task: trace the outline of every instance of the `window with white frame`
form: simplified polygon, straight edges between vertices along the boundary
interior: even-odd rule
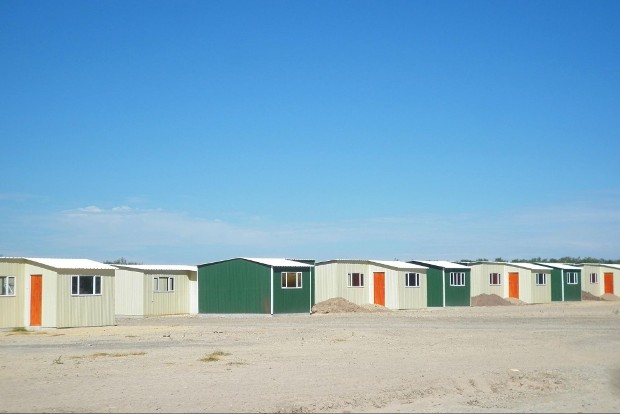
[[[463,272],[450,272],[450,286],[465,286],[465,273]]]
[[[364,275],[361,273],[349,273],[348,276],[348,287],[363,287],[364,285]]]
[[[281,288],[302,288],[302,272],[281,272]]]
[[[170,276],[158,276],[153,278],[153,288],[154,292],[174,292],[175,288],[175,278]]]
[[[0,296],[15,296],[15,277],[13,276],[0,276]]]
[[[405,276],[405,287],[413,287],[417,288],[420,287],[420,274],[418,273],[406,273]]]
[[[501,274],[499,273],[490,273],[489,278],[489,284],[492,285],[501,285]]]
[[[595,284],[599,283],[598,280],[598,274],[596,273],[590,273],[590,282],[591,284]]]
[[[566,275],[566,283],[569,284],[578,284],[578,279],[577,275],[579,275],[575,272],[567,272]]]
[[[102,280],[101,276],[89,275],[73,275],[72,278],[72,295],[101,295],[101,288]]]
[[[535,277],[536,283],[536,285],[546,285],[546,274],[544,273],[536,273]]]

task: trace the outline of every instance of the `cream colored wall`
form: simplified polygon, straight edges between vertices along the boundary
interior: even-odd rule
[[[604,294],[604,277],[605,273],[612,273],[613,275],[614,294],[620,296],[620,293],[618,289],[620,289],[620,269],[603,265],[597,264],[595,265],[583,265],[581,274],[582,290],[590,293],[596,296],[600,296]],[[590,283],[590,273],[598,273],[598,283],[594,284]]]
[[[113,325],[115,322],[115,270],[96,270],[84,269],[82,270],[71,270],[66,273],[60,273],[57,278],[58,282],[57,288],[58,314],[57,327],[67,327],[100,326]],[[102,284],[101,295],[93,295],[75,296],[71,294],[71,281],[73,275],[97,275],[102,276]]]
[[[198,314],[198,287],[197,272],[190,272],[189,275],[189,314]]]
[[[369,283],[370,303],[374,303],[374,278],[373,276],[375,272],[381,272],[385,274],[385,307],[395,310],[400,309],[418,309],[426,307],[426,274],[424,269],[414,270],[409,271],[392,269],[372,264],[368,266],[370,276]],[[405,274],[410,272],[420,274],[420,287],[414,288],[405,287]]]
[[[15,277],[15,296],[0,296],[0,328],[4,328],[23,327],[27,326],[25,319],[25,298],[26,294],[24,270],[24,264],[20,263],[10,263],[0,262],[0,276],[11,276]]]
[[[315,286],[315,300],[317,304],[331,298],[341,297],[353,303],[360,305],[371,303],[371,291],[370,287],[372,280],[372,275],[367,264],[347,263],[329,263],[315,266],[315,277],[316,281]],[[348,287],[348,273],[360,273],[364,274],[364,287]]]
[[[551,269],[546,270],[542,270],[520,269],[520,299],[524,302],[532,304],[539,303],[551,303]],[[542,273],[546,274],[546,285],[536,285],[536,273]]]
[[[504,264],[487,263],[471,264],[471,296],[473,297],[482,294],[494,294],[503,298],[508,297],[508,272]],[[490,273],[499,273],[501,276],[501,285],[490,285]],[[509,270],[511,272],[517,270]]]
[[[144,316],[144,305],[143,300],[145,280],[144,275],[141,271],[136,271],[121,269],[117,269],[115,283],[115,314],[126,316]]]
[[[149,272],[144,274],[144,293],[143,297],[144,311],[144,315],[160,315],[183,314],[188,314],[190,310],[190,299],[189,295],[190,289],[190,282],[188,272],[183,271],[165,271],[167,272],[157,273]],[[154,292],[154,277],[175,277],[175,290],[172,292]]]

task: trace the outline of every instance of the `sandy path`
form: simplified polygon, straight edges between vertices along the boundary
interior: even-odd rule
[[[101,328],[75,328],[24,334],[0,331],[0,412],[413,412],[620,412],[620,302],[585,302],[541,305],[432,309],[416,311],[320,315],[168,317],[118,320],[118,326]],[[204,362],[199,359],[217,350],[226,353],[219,361]]]

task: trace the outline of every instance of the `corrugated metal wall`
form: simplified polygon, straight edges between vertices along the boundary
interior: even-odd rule
[[[518,268],[511,268],[511,270],[507,270],[506,265],[499,263],[479,263],[471,265],[471,296],[474,297],[483,294],[494,294],[504,298],[508,297],[508,272],[517,272],[521,273]],[[490,273],[499,273],[501,276],[501,285],[490,285]],[[522,279],[520,274],[519,281],[520,285],[519,287],[521,292],[521,287]]]
[[[273,274],[274,298],[274,313],[309,313],[312,305],[311,296],[311,291],[313,288],[311,282],[311,268],[301,268],[297,267],[291,268],[282,268],[276,267]],[[281,272],[302,272],[302,288],[282,288],[281,283]]]
[[[395,310],[400,309],[418,309],[427,307],[427,297],[426,292],[427,286],[426,273],[425,269],[405,270],[389,268],[371,264],[368,271],[371,275],[377,272],[383,272],[385,275],[385,307]],[[410,273],[420,273],[420,287],[406,287],[405,274]],[[374,296],[374,281],[371,276],[371,285],[369,288],[372,296]],[[374,297],[370,300],[374,303]]]
[[[57,312],[58,316],[57,323],[57,327],[104,326],[109,325],[113,325],[115,321],[115,283],[114,270],[96,270],[85,269],[81,270],[72,270],[67,273],[59,273],[57,277],[57,299],[58,303]],[[75,296],[71,295],[71,280],[73,275],[100,275],[102,280],[101,295],[95,295]],[[44,277],[44,290],[45,288],[45,275]]]
[[[0,328],[4,328],[23,327],[27,326],[25,313],[26,305],[25,297],[27,292],[29,298],[29,288],[27,291],[25,279],[24,264],[18,263],[8,263],[0,262],[0,276],[11,276],[15,277],[15,296],[0,296]]]
[[[136,271],[121,269],[116,269],[115,292],[115,314],[129,316],[144,316],[144,304],[142,299],[144,295],[144,274],[140,271]]]
[[[356,263],[342,263],[336,262],[315,265],[315,270],[316,284],[315,282],[316,293],[315,298],[317,303],[333,298],[341,297],[353,303],[360,305],[372,303],[374,294],[372,294],[371,285],[372,275],[368,264]],[[348,287],[348,273],[360,273],[364,274],[364,287]]]
[[[470,269],[465,269],[458,268],[454,269],[445,269],[445,306],[471,306],[471,273]],[[465,274],[465,282],[464,286],[450,286],[450,272],[461,272]]]
[[[144,314],[148,316],[161,315],[184,314],[189,313],[190,300],[189,295],[190,286],[189,285],[189,276],[187,272],[177,271],[167,271],[162,273],[150,272],[145,272],[144,277],[144,297],[143,295]],[[154,277],[170,277],[174,278],[174,291],[170,292],[154,292]]]

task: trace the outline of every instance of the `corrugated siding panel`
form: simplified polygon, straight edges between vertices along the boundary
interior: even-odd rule
[[[318,303],[331,298],[341,297],[353,303],[360,305],[371,303],[372,300],[370,287],[372,276],[368,265],[364,264],[346,263],[328,263],[330,264],[319,265],[315,267],[316,284],[316,294],[315,298]],[[364,274],[364,287],[348,287],[348,273],[360,273]]]
[[[304,268],[295,267],[291,268],[274,268],[273,280],[274,288],[274,313],[306,313],[310,312],[311,306],[311,268]],[[282,272],[302,272],[302,288],[282,288],[281,279]]]
[[[57,327],[105,326],[114,324],[115,319],[114,315],[115,309],[114,299],[115,291],[115,285],[114,270],[85,270],[72,271],[70,274],[59,274],[57,278],[58,282],[58,292],[57,296],[58,300],[58,318]],[[102,276],[102,294],[89,296],[71,296],[71,277],[74,275],[98,275]],[[45,275],[44,277],[44,290],[45,288]]]
[[[433,268],[429,268],[427,271],[427,307],[443,307],[443,284],[442,279],[443,275],[442,270]]]
[[[482,294],[494,294],[504,298],[508,297],[508,272],[519,272],[518,268],[511,268],[511,270],[507,270],[507,266],[500,263],[480,263],[471,266],[471,296],[473,297]],[[501,276],[501,285],[490,285],[490,273],[499,273]],[[520,284],[522,282],[520,276]]]
[[[564,284],[565,282],[564,291],[564,301],[581,301],[582,292],[581,285],[581,269],[577,270],[564,270]],[[578,273],[577,278],[577,284],[568,284],[566,272]]]
[[[582,269],[581,276],[581,285],[583,290],[596,296],[600,296],[604,294],[604,273],[613,273],[613,269],[609,268],[605,268],[601,266],[597,265],[584,265]],[[590,274],[595,272],[598,276],[598,283],[590,283]],[[615,282],[615,276],[614,279]]]
[[[25,310],[26,302],[25,298],[27,290],[25,286],[24,265],[20,263],[10,263],[0,262],[0,276],[11,276],[15,277],[15,296],[0,296],[0,328],[24,327],[28,325],[25,320]]]
[[[457,268],[453,269],[445,269],[445,306],[470,306],[471,302],[471,271],[469,268],[465,269],[461,268]],[[450,272],[460,272],[465,274],[465,286],[450,286]]]
[[[529,290],[530,296],[523,300],[529,303],[551,303],[551,270],[531,270],[531,276],[529,280]],[[546,285],[536,285],[536,273],[542,273],[546,274]]]
[[[146,316],[181,314],[185,314],[189,313],[189,306],[190,302],[189,297],[189,275],[185,272],[174,272],[168,271],[160,273],[152,273],[150,272],[145,274],[144,310]],[[174,291],[170,292],[154,292],[154,277],[170,277],[174,278]]]
[[[142,299],[144,294],[144,276],[142,272],[138,271],[133,271],[121,269],[117,269],[115,283],[115,315],[144,316],[144,304]]]
[[[189,273],[189,314],[198,314],[198,286],[197,271],[193,271]]]

